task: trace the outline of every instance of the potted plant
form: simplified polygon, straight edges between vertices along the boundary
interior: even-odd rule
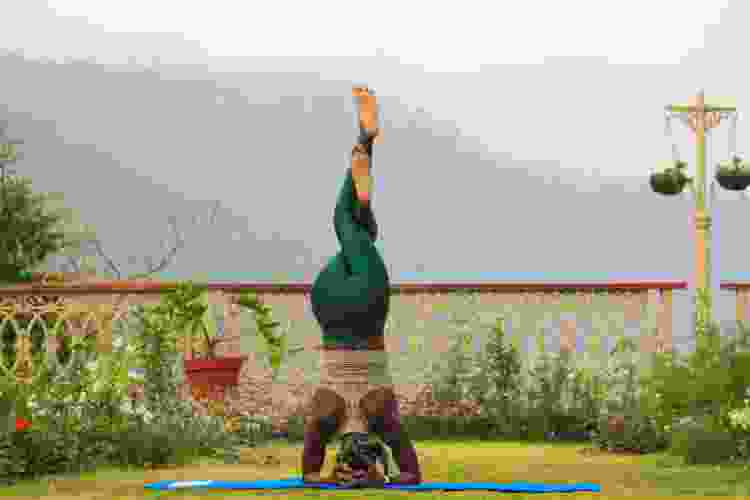
[[[675,161],[674,166],[666,169],[662,172],[653,173],[650,177],[650,185],[653,191],[659,194],[670,196],[681,193],[685,185],[691,180],[682,172],[687,166],[686,162],[679,161]]]
[[[750,184],[750,162],[744,161],[738,156],[734,155],[731,160],[726,160],[718,163],[715,177],[720,186],[727,190],[736,191],[744,191]]]
[[[216,355],[216,347],[227,339],[221,338],[213,313],[203,288],[188,284],[179,286],[174,297],[176,316],[180,330],[187,332],[187,338],[191,339],[197,334],[202,340],[203,353],[193,352],[198,358],[184,361],[185,374],[194,392],[205,394],[207,389],[213,389],[212,394],[221,398],[225,387],[238,385],[239,379],[239,372],[247,356],[220,357]],[[275,331],[280,324],[271,319],[271,308],[255,295],[245,292],[233,302],[239,306],[254,313],[256,329],[267,345],[269,352],[270,366],[277,372],[286,351],[286,340],[284,335],[276,335]]]
[[[167,300],[171,307],[173,321],[177,330],[185,333],[184,339],[191,342],[191,359],[184,360],[185,375],[194,392],[209,390],[215,396],[221,396],[227,386],[238,385],[239,372],[246,357],[242,356],[221,357],[217,356],[216,349],[219,344],[225,341],[219,334],[212,308],[207,299],[205,288],[190,283],[178,284],[176,288],[169,296]],[[195,337],[201,338],[200,349],[196,349],[192,342]]]

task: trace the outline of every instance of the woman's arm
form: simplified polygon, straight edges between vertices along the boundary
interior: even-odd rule
[[[320,432],[311,425],[305,430],[304,441],[304,447],[302,457],[302,467],[303,477],[306,482],[319,482],[320,478],[320,473],[322,469],[325,457],[325,445],[322,440]]]
[[[399,466],[400,474],[394,483],[403,484],[417,484],[421,483],[421,473],[415,448],[411,440],[405,432],[400,422],[397,399],[394,397],[386,400],[383,414],[381,434],[383,441],[392,449],[395,459]]]
[[[337,482],[331,478],[321,478],[320,474],[325,458],[327,444],[338,428],[345,410],[345,402],[341,396],[330,390],[323,388],[318,388],[314,393],[308,415],[306,417],[304,437],[304,446],[302,456],[302,465],[303,479],[307,482]]]

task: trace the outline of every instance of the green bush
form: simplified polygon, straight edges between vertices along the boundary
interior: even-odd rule
[[[494,441],[499,439],[502,435],[502,430],[496,419],[488,416],[482,416],[475,418],[471,424],[471,431],[472,435],[477,436],[480,440],[487,441]]]
[[[643,399],[659,429],[671,430],[670,453],[683,457],[689,463],[718,463],[733,456],[745,457],[744,442],[738,434],[731,432],[728,415],[731,410],[741,408],[746,392],[750,386],[750,356],[747,351],[750,340],[750,334],[743,324],[738,322],[739,334],[735,339],[723,339],[718,324],[698,325],[695,351],[685,356],[680,356],[675,353],[657,354],[652,375],[642,383],[645,389]],[[705,457],[700,457],[701,450],[705,451]]]
[[[303,415],[293,415],[289,417],[288,422],[287,438],[289,442],[296,443],[304,441],[304,431],[305,423]]]
[[[86,471],[102,464],[130,466],[181,464],[201,456],[223,456],[226,462],[236,463],[239,459],[239,445],[261,442],[270,431],[248,417],[236,433],[225,432],[223,418],[197,416],[190,401],[183,400],[178,393],[176,366],[178,359],[175,342],[179,328],[175,327],[173,306],[186,294],[185,288],[164,296],[160,305],[147,307],[139,306],[134,311],[138,329],[134,343],[139,353],[141,365],[146,369],[144,398],[134,413],[127,403],[126,391],[122,385],[122,361],[117,352],[110,358],[110,379],[103,382],[91,366],[96,357],[93,337],[86,337],[83,343],[73,347],[67,363],[46,365],[41,358],[42,353],[34,353],[34,364],[41,367],[41,372],[31,388],[23,388],[23,394],[17,393],[30,404],[32,427],[26,431],[5,433],[0,444],[0,470],[6,482],[49,474]],[[3,380],[0,389],[3,396],[10,394],[7,380]]]
[[[528,418],[521,401],[504,401],[493,398],[487,400],[483,407],[482,418],[487,419],[495,433],[492,439],[499,440],[521,440],[527,438]]]
[[[238,420],[239,428],[233,431],[235,442],[238,446],[253,447],[269,442],[272,438],[273,432],[273,427],[269,419],[264,418],[254,417],[247,415],[241,415]]]
[[[657,425],[653,418],[636,413],[631,415],[624,415],[624,424],[621,429],[611,428],[608,417],[603,417],[597,422],[597,426],[593,433],[592,440],[599,449],[625,451],[644,454],[665,450],[669,447],[670,439],[668,434],[659,430]]]
[[[521,404],[520,399],[522,392],[521,361],[519,351],[505,341],[503,318],[498,318],[489,333],[489,338],[485,350],[474,358],[474,372],[466,377],[467,385],[464,397],[478,405],[481,415],[467,430],[474,437],[485,439],[521,439]]]
[[[6,433],[0,439],[0,473],[3,480],[6,484],[11,483],[17,479],[31,479],[46,474],[53,474],[63,472],[70,472],[72,464],[78,461],[80,448],[77,437],[53,430],[48,433],[31,432],[27,431]]]
[[[716,465],[728,462],[737,456],[737,444],[731,433],[713,423],[711,418],[703,418],[698,420],[692,425],[683,425],[673,431],[669,454],[683,458],[684,462],[689,465]]]
[[[110,463],[126,467],[131,466],[142,467],[147,465],[186,464],[194,457],[207,454],[210,444],[200,439],[185,435],[185,426],[175,422],[165,422],[157,421],[144,425],[135,425],[119,433],[115,442],[116,446],[114,451],[109,457]]]
[[[555,440],[568,441],[587,441],[586,432],[587,421],[579,416],[566,412],[557,412],[550,415],[549,423],[552,436]]]

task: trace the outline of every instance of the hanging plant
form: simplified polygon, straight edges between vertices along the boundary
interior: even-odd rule
[[[734,155],[731,160],[726,160],[718,163],[715,177],[720,186],[727,190],[736,191],[744,191],[750,184],[750,162],[744,161],[738,156]]]
[[[674,166],[666,169],[662,172],[653,173],[650,177],[650,185],[653,191],[659,194],[670,196],[682,193],[685,186],[691,179],[684,174],[684,170],[687,166],[687,163],[680,161],[675,161]]]

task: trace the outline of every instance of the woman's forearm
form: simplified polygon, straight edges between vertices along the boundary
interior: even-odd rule
[[[400,421],[398,409],[398,402],[396,398],[392,398],[387,401],[383,417],[383,435],[385,443],[390,446],[394,453],[394,458],[397,462],[400,470],[400,474],[397,481],[400,484],[419,484],[421,481],[421,473],[417,454],[412,442],[404,431]]]
[[[306,430],[304,437],[304,447],[302,457],[302,468],[303,476],[307,476],[311,474],[319,474],[322,469],[325,457],[325,447],[320,434],[317,430]]]

